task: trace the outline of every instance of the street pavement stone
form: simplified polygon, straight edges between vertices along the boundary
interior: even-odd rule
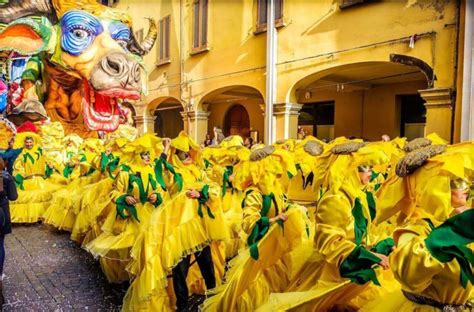
[[[6,261],[4,271],[5,275],[3,285],[5,300],[4,311],[119,311],[127,285],[109,284],[101,271],[99,263],[89,254],[69,239],[69,233],[58,232],[44,225],[15,225],[13,229],[13,233],[6,236]]]

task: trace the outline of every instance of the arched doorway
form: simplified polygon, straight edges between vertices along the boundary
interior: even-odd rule
[[[226,112],[224,123],[224,127],[223,131],[225,136],[234,135],[239,135],[243,137],[248,137],[250,133],[250,120],[249,115],[245,107],[239,104],[235,104]]]
[[[165,137],[174,138],[178,136],[179,132],[183,130],[183,122],[182,117],[180,113],[183,111],[183,107],[178,101],[170,100],[171,101],[166,101],[158,105],[158,107],[154,110],[153,114],[155,118],[154,123],[154,132],[157,136],[161,137]]]

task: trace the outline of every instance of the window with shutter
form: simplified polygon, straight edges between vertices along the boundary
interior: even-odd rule
[[[266,31],[267,25],[267,8],[268,0],[257,0],[257,21],[255,34],[261,33]],[[275,26],[278,28],[284,26],[283,17],[283,7],[284,3],[283,0],[274,0],[275,10]]]
[[[193,29],[193,47],[190,54],[195,54],[206,51],[208,50],[207,45],[207,35],[208,27],[207,23],[208,15],[208,0],[194,0],[193,8],[194,12]]]
[[[159,23],[159,47],[157,65],[167,64],[170,63],[170,15],[168,15],[160,20]]]

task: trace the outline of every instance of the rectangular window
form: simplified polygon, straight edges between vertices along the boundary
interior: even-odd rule
[[[199,52],[207,51],[207,32],[208,28],[207,24],[208,14],[208,0],[194,0],[193,8],[194,12],[193,29],[193,46],[191,54],[201,53]]]
[[[266,32],[267,22],[267,18],[268,0],[257,0],[257,18],[256,33]],[[283,27],[283,0],[274,0],[275,10],[275,27]]]
[[[158,65],[168,63],[170,62],[170,14],[159,21],[159,28],[160,32],[159,37],[159,42]]]

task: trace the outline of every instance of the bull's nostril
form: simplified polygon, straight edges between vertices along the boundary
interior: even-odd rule
[[[121,67],[119,63],[114,61],[109,58],[107,58],[107,65],[114,73],[119,74],[121,70],[120,71],[120,67]]]
[[[140,79],[140,68],[139,66],[135,66],[134,71],[134,78],[135,82],[138,82]]]

